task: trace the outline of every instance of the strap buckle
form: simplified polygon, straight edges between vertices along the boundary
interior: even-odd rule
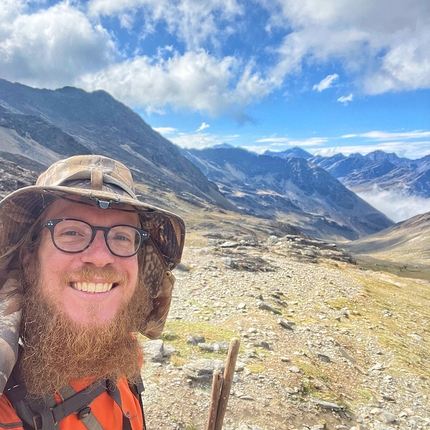
[[[41,430],[42,428],[42,424],[41,415],[38,413],[34,415],[32,419],[33,419],[33,422],[34,430]],[[38,424],[39,422],[40,426],[39,428]]]

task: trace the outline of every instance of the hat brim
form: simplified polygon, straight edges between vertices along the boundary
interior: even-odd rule
[[[20,189],[10,194],[0,202],[0,257],[15,247],[49,205],[58,198],[65,198],[75,196],[74,201],[97,205],[97,201],[109,202],[108,207],[119,210],[126,210],[127,205],[131,205],[138,213],[141,223],[141,228],[147,231],[164,259],[166,264],[166,269],[173,270],[181,260],[185,237],[185,225],[183,220],[177,215],[165,210],[145,203],[123,194],[119,195],[117,191],[108,187],[100,191],[66,186],[39,186],[35,185]],[[81,199],[76,200],[76,195]]]

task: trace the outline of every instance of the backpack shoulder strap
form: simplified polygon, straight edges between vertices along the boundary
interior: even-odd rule
[[[21,375],[19,360],[18,360],[13,369],[5,387],[3,394],[7,397],[17,414],[22,420],[24,429],[28,430],[30,429],[34,429],[33,419],[34,413],[28,406],[25,400],[27,395],[27,390]]]
[[[142,415],[143,421],[144,429],[146,429],[146,424],[145,419],[144,408],[142,398],[142,394],[144,391],[144,386],[142,378],[140,374],[139,375],[135,383],[131,384],[132,383],[129,383],[129,387],[131,391],[135,396],[138,399]]]
[[[98,430],[98,421],[91,419],[90,409],[88,406],[93,400],[107,390],[109,395],[118,405],[122,411],[120,391],[117,386],[108,380],[99,380],[79,392],[75,392],[71,387],[63,392],[66,398],[62,402],[57,404],[53,395],[43,399],[33,400],[28,400],[27,395],[27,390],[21,374],[20,366],[18,361],[11,374],[5,388],[4,393],[21,419],[26,430],[53,430],[58,429],[58,423],[66,417],[76,412],[80,418],[90,417],[82,422],[91,430]],[[140,376],[135,384],[129,384],[130,391],[135,395],[138,400],[142,414],[144,426],[146,428],[145,419],[141,394],[144,390],[143,382]],[[123,412],[123,430],[131,429],[130,421],[127,416]]]

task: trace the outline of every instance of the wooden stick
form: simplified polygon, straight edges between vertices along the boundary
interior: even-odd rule
[[[223,376],[221,370],[216,370],[213,374],[212,390],[211,397],[211,401],[210,405],[207,425],[205,430],[215,430],[215,425],[217,416],[219,401],[221,393],[221,390],[223,382]]]
[[[240,341],[236,338],[231,340],[225,368],[223,381],[221,391],[221,393],[218,404],[218,408],[214,430],[221,430],[227,406],[228,401],[233,379],[237,357],[239,351]]]

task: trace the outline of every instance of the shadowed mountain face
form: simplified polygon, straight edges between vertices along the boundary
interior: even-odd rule
[[[182,153],[192,161],[210,180],[215,182],[224,194],[243,211],[253,215],[275,219],[283,216],[307,233],[317,237],[339,237],[354,239],[379,231],[393,224],[389,219],[361,199],[321,168],[310,164],[303,158],[260,156],[238,148],[219,147],[201,150],[183,150]]]
[[[102,91],[90,93],[74,88],[68,87],[54,91],[36,89],[0,80],[0,149],[3,157],[16,162],[17,156],[21,156],[19,162],[21,166],[42,171],[55,160],[78,154],[98,153],[115,158],[123,162],[132,170],[136,180],[145,185],[146,199],[155,204],[163,204],[159,201],[161,191],[172,192],[187,201],[202,205],[208,204],[235,210],[234,206],[221,195],[214,184],[210,183],[196,167],[181,155],[177,147],[153,130],[137,114]]]

